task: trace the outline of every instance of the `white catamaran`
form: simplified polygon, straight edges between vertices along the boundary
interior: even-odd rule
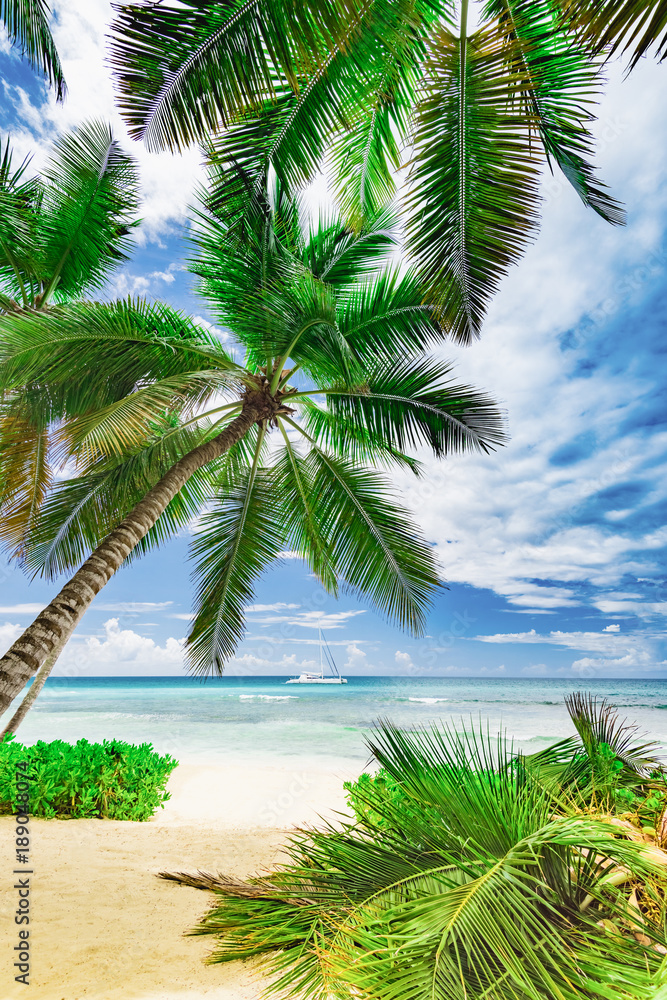
[[[319,673],[304,671],[297,677],[293,677],[286,681],[287,684],[344,684],[348,681],[341,676],[339,671],[336,665],[326,640],[323,636],[321,628],[317,629],[319,634],[320,666]],[[325,659],[327,666],[331,672],[331,676],[324,676]]]

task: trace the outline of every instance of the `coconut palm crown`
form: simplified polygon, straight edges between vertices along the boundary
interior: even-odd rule
[[[244,608],[262,571],[288,549],[302,557],[330,593],[349,588],[399,624],[419,635],[440,577],[432,551],[382,475],[367,465],[400,466],[420,473],[413,449],[425,449],[439,457],[464,449],[491,450],[504,439],[498,407],[485,394],[452,382],[450,366],[426,351],[442,338],[442,329],[413,272],[392,270],[386,263],[395,246],[392,217],[386,211],[356,233],[334,218],[311,225],[276,181],[234,227],[215,216],[215,197],[207,195],[193,226],[195,253],[191,265],[211,309],[243,351],[242,364],[227,350],[225,338],[166,305],[137,300],[105,302],[76,301],[8,311],[0,323],[0,370],[6,441],[16,440],[28,424],[44,435],[25,461],[73,472],[37,496],[28,476],[19,490],[6,472],[3,538],[28,570],[51,576],[79,568],[60,593],[0,661],[0,709],[70,635],[93,598],[127,557],[143,552],[199,517],[193,548],[196,607],[187,647],[194,671],[221,671],[243,635]],[[12,448],[1,450],[11,469]]]
[[[147,1],[117,5],[112,44],[120,107],[132,135],[154,149],[180,149],[194,141],[208,143],[211,158],[242,175],[248,199],[264,187],[267,174],[273,170],[289,191],[300,190],[325,163],[342,213],[354,228],[394,195],[398,168],[407,167],[402,195],[407,248],[446,327],[463,343],[478,335],[489,302],[509,266],[519,260],[536,231],[540,205],[539,180],[544,167],[562,172],[585,204],[614,225],[623,222],[623,210],[596,176],[591,128],[602,62],[574,23],[566,0],[490,0],[474,6],[467,0],[305,0],[296,7],[290,0],[187,0],[159,5]]]

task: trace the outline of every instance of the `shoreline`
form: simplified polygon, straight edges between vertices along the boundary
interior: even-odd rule
[[[62,820],[30,818],[32,883],[30,997],[40,1000],[254,1000],[262,989],[258,962],[205,965],[204,960],[213,949],[214,939],[186,936],[213,902],[211,893],[156,878],[157,872],[209,870],[245,878],[276,864],[291,827],[318,824],[318,814],[330,820],[345,806],[342,779],[354,775],[299,769],[182,764],[171,774],[167,787],[173,798],[148,822],[83,819]],[[17,929],[13,922],[13,894],[7,891],[0,902],[0,994],[8,1000],[25,996],[25,986],[13,981],[12,962]],[[0,817],[0,856],[4,857],[5,885],[10,886],[15,820],[11,815]]]

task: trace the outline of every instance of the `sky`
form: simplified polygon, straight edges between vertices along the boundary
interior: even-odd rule
[[[667,190],[663,181],[667,150],[667,68],[645,59],[629,78],[613,63],[595,127],[601,176],[627,208],[628,226],[614,229],[584,207],[562,176],[544,176],[542,230],[520,264],[504,280],[479,342],[466,349],[445,343],[441,355],[456,362],[458,379],[485,389],[500,401],[508,420],[510,443],[492,456],[460,455],[439,463],[427,457],[425,478],[397,475],[396,484],[437,554],[446,584],[435,600],[425,638],[412,639],[352,597],[329,598],[299,559],[286,558],[263,577],[248,613],[248,634],[227,670],[236,675],[291,674],[315,664],[319,621],[344,674],[510,677],[667,677],[665,553],[667,548],[666,267]],[[55,34],[70,93],[62,107],[0,39],[0,130],[39,169],[56,134],[94,115],[110,120],[119,139],[138,159],[142,180],[142,224],[133,260],[115,274],[107,295],[146,294],[213,321],[184,268],[186,212],[202,168],[196,148],[180,156],[150,153],[129,138],[115,107],[104,38],[111,7],[105,0],[69,0],[56,6]],[[191,606],[189,531],[161,549],[119,572],[95,601],[57,665],[57,675],[186,674],[182,648]],[[0,568],[0,647],[7,647],[55,594],[57,583],[28,579],[15,566]]]

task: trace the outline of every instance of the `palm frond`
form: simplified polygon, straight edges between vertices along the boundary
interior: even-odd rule
[[[436,457],[442,457],[457,451],[478,450],[487,453],[505,441],[502,416],[493,400],[469,386],[455,384],[451,378],[451,367],[433,359],[409,357],[395,363],[381,363],[369,367],[364,382],[356,387],[330,387],[325,390],[326,399],[334,417],[342,417],[339,434],[345,435],[350,424],[398,452],[425,445],[431,449]],[[317,415],[311,408],[309,412],[310,420],[317,422]]]
[[[23,312],[0,318],[0,385],[5,389],[48,380],[50,393],[54,393],[63,387],[69,413],[98,408],[118,399],[144,381],[216,367],[242,379],[242,370],[235,364],[217,339],[182,313],[164,304],[129,299],[106,303],[78,302],[41,311]],[[99,373],[96,379],[89,379],[90,370]]]
[[[66,87],[61,64],[49,27],[49,5],[43,0],[0,0],[0,20],[4,23],[10,42],[20,48],[21,54],[27,58],[34,68],[42,72],[46,77],[50,86],[55,86],[57,101],[63,101],[66,94]]]
[[[333,134],[328,164],[333,173],[333,188],[343,215],[353,228],[358,228],[392,201],[396,188],[395,174],[402,165],[401,150],[407,140],[421,73],[421,65],[429,46],[428,35],[439,22],[450,20],[452,10],[449,4],[423,2],[418,2],[371,5],[364,32],[360,32],[350,54],[346,53],[347,73],[351,71],[355,89],[348,88],[345,104],[344,127]],[[336,91],[340,93],[342,84],[336,79]]]
[[[23,416],[20,410],[6,413],[0,422],[0,538],[10,548],[10,558],[23,556],[27,536],[34,527],[40,509],[54,483],[54,470],[50,458],[51,436],[49,427],[30,419],[24,409]]]
[[[296,6],[284,0],[222,0],[212,4],[203,0],[186,0],[177,7],[159,6],[147,2],[113,6],[117,15],[113,26],[112,59],[120,93],[119,102],[134,138],[144,139],[150,149],[180,149],[229,123],[239,108],[253,109],[262,100],[273,97],[283,81],[296,93],[309,74],[317,72],[331,52],[344,43],[352,24],[356,26],[362,4],[347,0],[324,4],[311,0]]]
[[[67,423],[68,453],[85,463],[100,454],[108,456],[118,456],[145,442],[147,430],[158,425],[165,417],[185,419],[196,412],[214,396],[231,388],[239,389],[235,374],[218,368],[213,370],[189,371],[153,381],[92,412],[86,412]]]
[[[353,353],[365,362],[375,363],[378,357],[396,358],[407,352],[412,354],[425,349],[442,339],[443,333],[436,308],[425,300],[425,288],[413,270],[402,272],[389,268],[373,280],[359,283],[356,288],[347,290],[339,305],[337,312],[338,327]]]
[[[313,471],[312,466],[298,454],[280,422],[286,448],[275,458],[270,475],[271,486],[276,505],[281,511],[281,518],[290,550],[298,553],[310,567],[330,594],[338,597],[338,585],[334,555],[322,531],[318,516],[318,507],[314,493]]]
[[[52,158],[43,173],[45,185],[38,230],[44,298],[54,296],[57,302],[80,296],[87,290],[100,289],[108,278],[111,269],[127,259],[131,244],[127,234],[137,224],[138,192],[138,176],[135,161],[121,149],[109,126],[97,119],[85,123],[57,140]]]
[[[590,758],[594,759],[599,752],[601,745],[605,744],[624,765],[641,775],[646,775],[660,766],[660,759],[656,752],[660,749],[660,745],[654,741],[642,743],[638,741],[638,727],[619,718],[618,711],[605,699],[599,699],[590,693],[584,692],[575,692],[565,698],[566,707],[573,723]]]
[[[548,160],[556,162],[586,205],[590,205],[600,216],[613,224],[624,224],[625,216],[622,206],[610,196],[604,184],[598,181],[590,161],[593,151],[593,137],[586,126],[595,119],[590,109],[601,89],[600,69],[583,45],[562,30],[562,18],[551,0],[488,0],[485,13],[498,19],[499,29],[505,40],[506,56],[509,70],[525,77],[526,87],[522,95],[527,119],[533,122],[541,137]]]
[[[582,816],[553,816],[553,803],[543,790],[512,768],[513,752],[508,742],[474,726],[463,732],[436,727],[408,733],[381,723],[369,743],[394,779],[402,797],[379,794],[366,818],[293,834],[284,865],[243,885],[225,878],[179,875],[171,878],[213,888],[216,902],[193,933],[217,935],[218,944],[210,960],[218,962],[260,955],[270,976],[269,994],[340,1000],[371,996],[386,1000],[490,1000],[649,1000],[653,995],[662,960],[656,945],[663,939],[664,901],[654,921],[630,913],[621,883],[628,878],[655,887],[656,900],[666,890],[665,855],[618,836],[618,827]]]
[[[261,431],[258,436],[252,466],[243,462],[229,463],[220,479],[218,494],[203,517],[193,544],[196,588],[195,615],[187,641],[186,651],[191,670],[197,674],[222,673],[226,662],[234,653],[244,634],[245,606],[252,601],[255,581],[270,562],[276,558],[285,545],[284,527],[276,513],[276,505],[266,470],[259,464],[264,437]]]
[[[502,39],[492,26],[481,29],[469,38],[459,39],[444,28],[433,36],[424,85],[425,94],[416,112],[410,182],[408,232],[409,246],[418,263],[419,272],[444,321],[456,339],[466,344],[479,334],[486,307],[508,267],[519,260],[532,237],[537,222],[539,153],[530,137],[530,124],[519,110],[512,114],[512,106],[524,85],[523,78],[507,69]]]
[[[398,245],[396,233],[398,220],[394,208],[384,208],[374,214],[367,212],[356,230],[351,230],[340,218],[333,216],[319,216],[316,226],[312,226],[307,234],[302,251],[303,262],[314,275],[342,292],[349,286],[353,287],[376,276],[385,270],[389,257]]]
[[[288,360],[298,365],[315,381],[350,379],[357,365],[349,344],[339,328],[336,313],[336,298],[330,286],[306,272],[286,283],[276,283],[242,300],[234,317],[234,328],[248,350],[247,359],[251,366],[260,367],[272,359],[279,359],[280,368],[287,367]]]
[[[40,504],[29,530],[23,539],[21,562],[27,572],[52,579],[64,572],[72,572],[177,461],[204,441],[210,434],[200,428],[171,426],[146,427],[144,447],[115,459],[99,457],[81,476],[57,482]],[[215,471],[215,467],[197,472],[173,500],[127,560],[137,557],[160,545],[193,520],[209,496],[214,492],[213,479]],[[0,537],[9,541],[8,524],[3,523]]]
[[[432,550],[420,536],[416,526],[397,503],[386,482],[375,472],[355,466],[352,462],[330,455],[313,445],[306,459],[307,477],[312,483],[312,496],[320,531],[340,578],[350,590],[365,598],[388,618],[417,635],[424,633],[426,610],[440,582]]]
[[[566,24],[585,40],[595,53],[606,51],[610,54],[630,52],[630,70],[653,48],[660,60],[665,59],[667,38],[667,3],[663,0],[584,0],[576,3],[571,0],[556,0],[557,5],[565,14]]]
[[[411,456],[399,451],[380,436],[373,433],[360,420],[349,420],[340,413],[334,414],[330,408],[321,405],[314,399],[300,395],[289,402],[297,402],[304,421],[304,425],[311,437],[317,441],[319,446],[339,457],[350,459],[356,463],[374,466],[397,467],[407,469],[419,476],[423,471],[422,463]]]
[[[10,296],[9,300],[4,302],[1,308],[8,312],[16,311],[17,303],[25,307],[33,298],[34,262],[37,251],[36,240],[36,226],[43,190],[39,179],[25,175],[31,159],[27,156],[16,168],[13,163],[13,151],[8,138],[1,148],[0,171],[0,284]]]

